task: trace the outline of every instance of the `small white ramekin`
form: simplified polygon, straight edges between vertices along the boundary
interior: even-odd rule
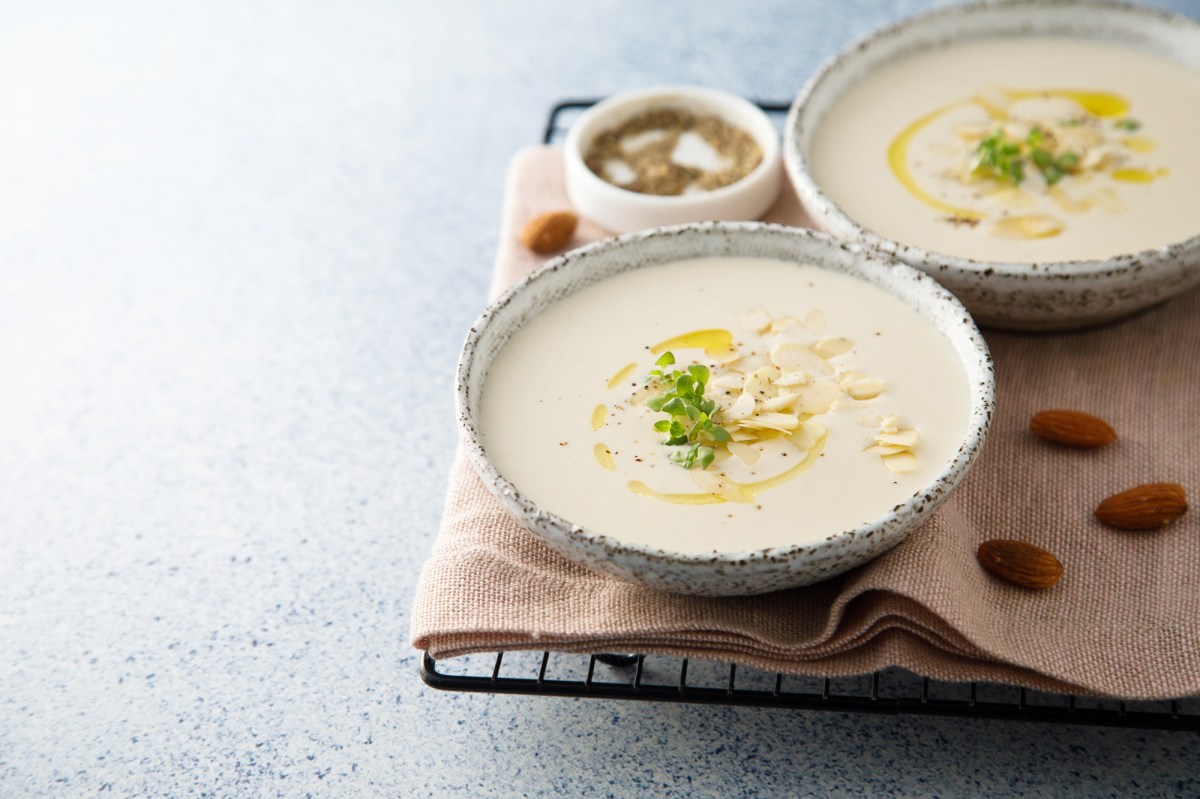
[[[774,125],[761,109],[744,99],[728,93],[706,88],[683,86],[662,86],[616,94],[592,107],[578,118],[568,132],[564,149],[566,187],[569,199],[579,213],[605,228],[620,233],[667,225],[704,221],[747,221],[761,218],[774,204],[781,188],[782,174],[779,135]],[[584,162],[584,154],[598,135],[649,109],[662,107],[685,109],[694,113],[715,115],[750,134],[762,148],[763,158],[754,171],[737,182],[713,191],[675,196],[647,195],[614,186],[593,173]]]

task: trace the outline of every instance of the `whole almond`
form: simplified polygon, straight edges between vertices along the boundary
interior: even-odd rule
[[[561,249],[568,243],[575,231],[578,221],[577,215],[571,211],[562,210],[543,213],[533,217],[525,223],[519,234],[520,241],[531,250],[544,254],[551,253]]]
[[[1188,509],[1187,496],[1182,486],[1172,483],[1147,483],[1106,498],[1095,510],[1096,517],[1105,524],[1121,529],[1136,530],[1154,529],[1166,525],[1182,516]]]
[[[985,542],[979,546],[977,556],[982,566],[998,576],[1019,586],[1036,589],[1048,588],[1056,584],[1063,574],[1063,565],[1053,554],[1041,548],[1022,541],[998,539]]]
[[[1030,428],[1035,435],[1053,443],[1070,446],[1092,448],[1111,443],[1117,439],[1115,430],[1102,419],[1079,411],[1069,410],[1048,410],[1035,414],[1030,421]]]

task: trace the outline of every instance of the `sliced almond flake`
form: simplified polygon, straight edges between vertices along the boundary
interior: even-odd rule
[[[1109,212],[1118,213],[1125,211],[1127,207],[1125,203],[1113,189],[1109,188],[1106,188],[1095,191],[1089,198],[1093,204]]]
[[[740,353],[735,347],[731,347],[721,352],[714,360],[719,365],[728,367],[740,359]]]
[[[837,377],[839,384],[845,386],[858,380],[866,378],[866,374],[860,371],[852,370],[838,372]]]
[[[1072,197],[1062,186],[1057,185],[1048,187],[1047,193],[1063,210],[1072,213],[1079,213],[1087,211],[1092,207],[1092,203],[1086,199],[1079,199]]]
[[[762,307],[757,307],[743,314],[738,317],[738,324],[740,328],[749,332],[760,333],[768,328],[772,322],[770,315]]]
[[[826,360],[803,344],[792,341],[783,341],[772,346],[770,354],[771,361],[784,372],[804,371],[815,376],[823,376],[833,374],[833,368]]]
[[[899,431],[899,417],[896,415],[890,415],[885,417],[884,417],[880,424],[880,431],[887,433],[894,433]]]
[[[1029,213],[1002,217],[992,224],[990,232],[995,235],[1006,238],[1016,238],[1021,239],[1044,238],[1056,235],[1063,230],[1063,222],[1052,215],[1041,213]]]
[[[793,414],[771,413],[765,413],[738,421],[742,427],[753,428],[763,428],[784,431],[794,430],[799,424],[799,418]]]
[[[755,400],[753,395],[744,391],[733,404],[722,412],[722,416],[727,419],[739,420],[749,417],[755,411]]]
[[[744,376],[738,373],[730,372],[711,379],[708,384],[711,388],[726,389],[736,389],[740,390],[744,382]]]
[[[732,455],[747,465],[753,465],[759,460],[761,453],[756,449],[744,443],[740,443],[736,441],[732,441],[727,444],[728,450]]]
[[[915,470],[917,465],[917,460],[916,456],[909,452],[903,452],[884,456],[883,455],[882,459],[889,469],[895,473],[906,474]]]
[[[848,385],[846,390],[850,397],[859,400],[864,400],[871,399],[877,396],[885,390],[886,385],[882,380],[868,378],[864,378],[856,381]]]
[[[740,372],[748,374],[765,367],[772,366],[769,358],[764,354],[756,354],[743,357],[729,363],[730,368],[734,369]]]
[[[877,440],[880,444],[889,445],[894,445],[909,448],[915,447],[919,440],[919,435],[917,431],[909,429],[894,433],[882,433],[878,435]]]
[[[792,443],[802,451],[807,452],[817,445],[827,434],[827,428],[820,423],[809,420],[803,423],[791,437]]]
[[[882,445],[876,444],[865,449],[864,452],[871,454],[883,456],[896,454],[909,451],[907,447],[891,445]]]
[[[819,309],[814,309],[807,314],[804,319],[805,326],[815,333],[820,333],[825,329],[826,323],[826,318],[824,313]]]
[[[807,384],[810,380],[809,375],[803,371],[797,371],[793,372],[784,372],[778,379],[774,381],[776,386],[785,387]]]
[[[760,438],[757,432],[750,430],[737,429],[732,431],[731,432],[731,438],[733,442],[743,443],[756,441]]]
[[[771,332],[779,332],[797,327],[801,327],[805,324],[801,320],[793,316],[787,316],[772,321],[770,325]]]
[[[827,359],[848,353],[853,347],[853,342],[843,337],[835,337],[820,340],[812,348],[815,353],[821,357]]]
[[[797,395],[793,393],[781,392],[778,396],[763,400],[760,404],[761,409],[768,412],[774,412],[783,410],[789,407],[796,399]]]
[[[840,387],[828,382],[817,382],[794,388],[798,398],[792,408],[801,413],[814,415],[828,412],[833,405],[842,395]]]
[[[774,397],[777,392],[773,382],[782,374],[776,367],[764,367],[753,372],[745,379],[743,391],[749,394],[758,402]]]

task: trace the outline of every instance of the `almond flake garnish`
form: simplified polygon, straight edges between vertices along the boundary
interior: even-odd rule
[[[737,324],[744,332],[727,352],[713,353],[687,367],[693,375],[702,375],[710,394],[703,399],[704,412],[685,418],[679,408],[666,412],[687,429],[693,423],[709,423],[709,430],[719,427],[720,436],[703,437],[695,444],[673,444],[705,448],[699,468],[685,467],[702,490],[732,502],[752,502],[756,485],[780,475],[798,473],[792,466],[804,466],[828,435],[828,428],[814,419],[837,409],[855,407],[849,400],[867,401],[881,395],[887,383],[852,369],[840,370],[831,360],[855,352],[852,340],[838,336],[818,337],[827,324],[823,311],[811,310],[802,320],[795,317],[772,319],[764,308],[754,308],[738,317]],[[876,431],[865,452],[880,457],[893,472],[906,473],[916,468],[917,431],[899,428],[899,417],[866,412],[855,421]],[[658,382],[632,391],[633,404],[643,405],[654,395],[669,390],[660,373]],[[673,439],[680,436],[659,419],[655,429]],[[668,380],[683,379],[674,374]]]
[[[904,474],[910,473],[916,469],[917,463],[916,456],[910,452],[902,452],[894,454],[886,455],[882,456],[882,459],[889,469],[895,473]]]
[[[755,410],[755,400],[753,394],[744,391],[733,404],[722,412],[722,417],[727,419],[736,420],[744,419],[750,416]]]
[[[823,358],[827,359],[847,353],[854,347],[853,342],[843,337],[836,337],[834,338],[828,338],[817,342],[812,348],[815,353]]]
[[[826,382],[817,382],[795,388],[797,398],[794,407],[801,413],[812,415],[822,414],[828,412],[836,401],[842,397],[842,390],[836,385]]]
[[[886,466],[895,473],[904,474],[912,472],[917,467],[917,458],[914,451],[919,441],[919,432],[913,429],[898,429],[899,421],[897,416],[893,415],[882,420],[875,437],[874,444],[865,449],[866,453],[880,456]]]
[[[790,372],[803,371],[816,376],[827,375],[833,373],[833,368],[822,356],[800,343],[792,341],[783,341],[772,346],[770,354],[771,362],[783,372]]]
[[[798,395],[793,393],[781,392],[778,396],[762,401],[761,406],[764,411],[771,412],[781,411],[794,403]]]
[[[888,445],[892,445],[911,449],[917,445],[919,437],[917,431],[913,430],[906,430],[896,433],[882,433],[877,437],[877,441],[881,444]]]
[[[784,331],[792,328],[803,327],[805,323],[793,316],[789,316],[774,320],[769,325],[771,332],[776,333]]]
[[[760,451],[746,444],[735,441],[731,441],[728,445],[730,453],[748,466],[754,465],[760,459]]]
[[[772,323],[771,316],[763,309],[759,307],[740,315],[738,319],[738,324],[741,329],[754,333],[761,333],[769,327]]]
[[[795,429],[799,423],[798,417],[792,414],[770,413],[762,413],[746,419],[739,420],[738,424],[742,427],[763,428],[785,431]]]
[[[884,382],[876,379],[864,378],[856,381],[847,386],[847,392],[853,399],[860,400],[866,400],[874,398],[884,391],[886,387]]]
[[[782,387],[787,387],[806,384],[810,381],[809,375],[803,371],[798,371],[794,372],[787,372],[781,375],[781,377],[775,381],[775,385]]]

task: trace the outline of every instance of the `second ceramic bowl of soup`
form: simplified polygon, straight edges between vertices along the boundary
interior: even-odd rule
[[[1075,328],[1118,318],[1163,300],[1200,282],[1200,212],[1191,197],[1200,181],[1200,150],[1193,139],[1200,126],[1200,24],[1185,18],[1133,5],[1017,1],[952,7],[902,22],[854,45],[827,63],[796,99],[785,130],[785,162],[802,203],[821,227],[836,235],[869,243],[932,275],[954,292],[984,326],[1036,330]]]

